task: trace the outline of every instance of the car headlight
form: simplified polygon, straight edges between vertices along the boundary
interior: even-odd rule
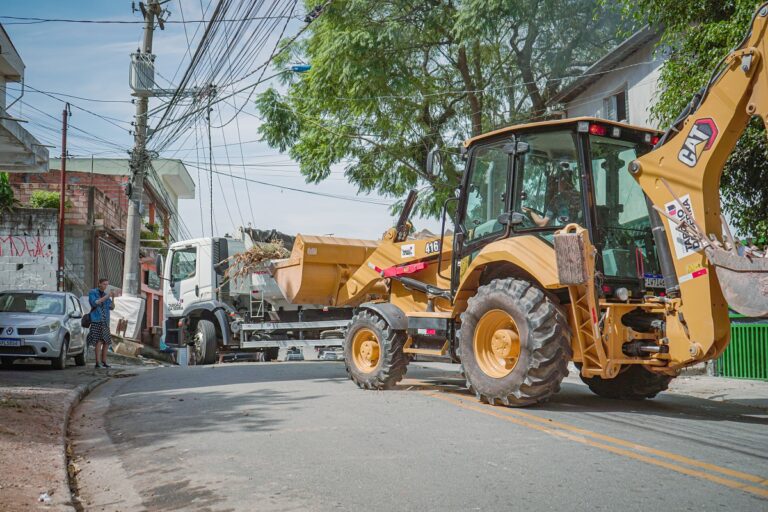
[[[57,331],[60,327],[61,324],[57,321],[56,322],[36,328],[35,333],[37,335],[42,334],[46,334]]]

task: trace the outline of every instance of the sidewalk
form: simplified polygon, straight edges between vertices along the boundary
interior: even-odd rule
[[[66,471],[67,465],[65,450],[67,423],[70,411],[92,388],[114,377],[123,377],[139,367],[130,364],[126,358],[112,358],[110,353],[109,362],[114,368],[95,370],[91,360],[86,367],[75,367],[71,360],[66,370],[58,371],[51,369],[48,362],[18,362],[11,367],[0,369],[0,467],[3,473],[0,482],[1,507],[5,510],[73,510]],[[50,501],[45,503],[38,500],[43,493],[47,493]]]

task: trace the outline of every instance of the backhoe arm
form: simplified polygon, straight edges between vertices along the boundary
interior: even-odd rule
[[[675,309],[676,323],[690,343],[689,349],[692,359],[714,357],[725,349],[729,339],[728,305],[746,314],[762,316],[768,314],[768,259],[739,257],[726,227],[725,237],[720,205],[720,181],[724,165],[752,117],[759,116],[768,126],[768,2],[757,10],[749,33],[741,45],[721,62],[709,83],[696,97],[655,149],[631,164],[630,169],[655,208],[666,221],[666,244],[659,244],[660,258],[677,283],[666,283],[674,296],[679,284],[679,303]]]

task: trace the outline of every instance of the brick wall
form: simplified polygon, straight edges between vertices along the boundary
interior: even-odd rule
[[[103,225],[111,229],[124,229],[127,216],[127,199],[124,186],[128,178],[123,176],[104,175],[76,172],[67,172],[67,181],[66,200],[72,204],[66,211],[65,225],[89,225],[89,195],[93,186],[93,217],[98,225]],[[23,204],[28,204],[34,192],[40,190],[58,192],[60,187],[59,180],[59,172],[53,170],[45,174],[10,174],[10,181],[15,193],[15,197]]]
[[[0,220],[0,290],[9,289],[23,289],[27,288],[49,290],[56,290],[56,272],[58,260],[57,226],[57,211],[53,209],[38,209],[18,208],[11,214],[3,214]]]

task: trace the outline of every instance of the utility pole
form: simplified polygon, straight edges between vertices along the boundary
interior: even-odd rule
[[[130,160],[131,176],[127,192],[129,197],[123,281],[123,294],[127,296],[139,297],[139,255],[141,220],[141,204],[143,196],[145,173],[150,160],[146,147],[148,116],[148,102],[154,86],[154,56],[152,52],[153,33],[156,18],[161,29],[165,28],[161,16],[163,12],[161,5],[169,0],[149,0],[147,4],[138,2],[145,21],[142,47],[137,54],[132,54],[132,81],[133,95],[137,96],[136,105],[134,144]]]
[[[64,280],[65,274],[65,231],[64,227],[65,217],[66,183],[67,136],[68,118],[71,114],[70,108],[70,104],[66,103],[62,113],[62,147],[60,177],[59,217],[58,222],[58,243],[59,247],[58,254],[58,266],[57,279],[59,291],[65,291],[65,284]]]

